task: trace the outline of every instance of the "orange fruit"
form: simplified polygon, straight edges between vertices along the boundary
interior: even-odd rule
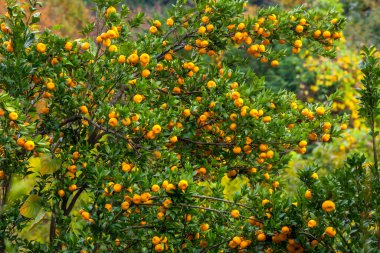
[[[83,106],[80,107],[80,111],[84,114],[87,114],[88,112],[88,108],[87,107],[83,105]]]
[[[10,112],[8,116],[9,119],[13,121],[17,120],[18,118],[18,114],[15,112]]]
[[[116,118],[113,118],[109,119],[109,125],[112,127],[116,127],[118,124],[118,120]]]
[[[65,194],[64,189],[63,191],[62,189],[58,191],[59,198],[60,196],[62,198]]]
[[[90,218],[90,214],[88,212],[84,211],[81,213],[82,218],[85,220],[89,220]]]
[[[47,48],[47,46],[46,45],[42,43],[38,43],[36,47],[37,51],[40,53],[45,53]]]
[[[156,184],[152,186],[151,189],[153,192],[158,192],[160,189],[159,185]]]
[[[18,138],[17,141],[16,140],[18,146],[23,147],[25,143],[25,140],[22,138]]]
[[[237,210],[232,210],[231,213],[232,218],[238,218],[240,215],[239,211]]]
[[[24,145],[24,148],[28,151],[32,151],[35,147],[35,145],[33,141],[26,141]]]
[[[257,236],[257,240],[260,241],[265,241],[266,239],[266,235],[263,233],[259,233]]]
[[[271,66],[274,67],[278,67],[279,65],[279,61],[278,60],[274,60],[271,62]]]
[[[187,190],[186,189],[188,186],[188,182],[185,180],[180,180],[178,184],[179,189],[183,190]]]
[[[73,44],[70,42],[66,42],[65,46],[64,47],[66,51],[71,51],[73,47]]]
[[[142,72],[142,76],[145,78],[148,78],[150,75],[150,71],[148,69],[144,69]]]
[[[122,189],[122,185],[120,184],[114,184],[113,186],[114,192],[121,192]]]
[[[309,200],[312,199],[312,194],[311,190],[307,190],[305,193],[305,198]]]
[[[54,90],[55,88],[55,84],[53,82],[49,82],[46,84],[46,88],[49,90]]]
[[[201,231],[205,231],[209,230],[209,224],[205,223],[204,223],[200,226],[200,229]]]
[[[76,190],[77,188],[78,187],[74,184],[72,185],[70,185],[68,189],[69,189],[70,192],[72,192]]]
[[[90,48],[90,43],[86,42],[81,45],[81,49],[86,51],[87,50]]]
[[[169,26],[173,26],[174,24],[174,20],[171,18],[167,19],[166,25],[167,24]]]
[[[130,203],[126,201],[124,201],[123,203],[122,201],[121,208],[123,210],[128,210],[128,209],[130,205]]]

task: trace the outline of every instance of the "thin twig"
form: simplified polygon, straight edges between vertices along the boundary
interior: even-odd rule
[[[220,146],[226,146],[226,147],[235,145],[235,143],[230,143],[214,142],[204,142],[194,141],[190,139],[186,138],[178,137],[179,142],[180,141],[192,143],[198,145],[203,145]]]

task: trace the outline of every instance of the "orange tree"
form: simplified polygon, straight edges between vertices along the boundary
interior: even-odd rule
[[[346,127],[338,125],[341,118],[331,118],[329,103],[300,105],[294,94],[284,91],[276,92],[266,89],[263,80],[250,71],[241,71],[238,64],[228,67],[210,60],[221,52],[237,47],[263,62],[276,67],[288,49],[298,53],[306,40],[310,50],[320,55],[333,55],[334,41],[340,39],[343,22],[333,11],[323,16],[301,8],[287,13],[275,8],[262,9],[255,18],[243,18],[244,2],[239,0],[177,2],[167,20],[148,20],[151,26],[147,32],[138,28],[143,21],[143,13],[132,17],[127,7],[119,4],[120,0],[96,0],[97,19],[83,30],[83,38],[74,41],[53,34],[48,30],[37,32],[30,28],[39,21],[38,1],[29,0],[27,6],[8,1],[8,12],[1,17],[0,136],[0,177],[2,188],[0,222],[1,251],[8,245],[26,251],[102,252],[107,251],[185,251],[194,252],[224,249],[266,251],[287,246],[273,242],[297,241],[298,249],[310,248],[307,237],[292,233],[292,225],[301,224],[293,214],[284,211],[294,207],[281,192],[279,175],[290,159],[289,151],[306,152],[310,134],[313,142],[329,142]],[[36,183],[27,195],[12,201],[7,198],[13,177],[34,175]],[[18,232],[41,221],[42,217],[47,217],[50,233],[42,243],[26,240]],[[247,181],[230,201],[225,198],[220,180],[226,175],[230,178],[246,175]],[[46,164],[37,171],[30,163],[31,157],[38,157]]]

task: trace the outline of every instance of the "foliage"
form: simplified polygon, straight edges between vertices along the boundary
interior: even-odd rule
[[[375,0],[342,0],[344,11],[345,16],[349,19],[352,25],[348,26],[347,27],[345,32],[348,36],[350,38],[349,42],[353,45],[359,48],[364,45],[368,44],[372,44],[378,46],[379,48],[380,38],[378,31],[380,24],[379,19],[380,7],[380,3]]]
[[[266,88],[263,80],[250,71],[244,71],[244,61],[235,60],[235,64],[219,61],[221,54],[237,48],[239,52],[276,67],[289,49],[298,54],[306,45],[310,52],[331,57],[335,54],[335,41],[340,39],[344,21],[334,10],[322,15],[301,7],[288,12],[272,7],[260,10],[257,17],[243,17],[244,4],[241,0],[201,1],[177,1],[166,21],[147,19],[151,26],[148,31],[138,28],[145,21],[142,13],[132,14],[121,0],[96,0],[96,20],[82,29],[83,38],[74,41],[46,30],[39,32],[34,29],[39,20],[38,1],[29,0],[25,10],[15,1],[8,1],[8,13],[1,17],[0,105],[1,157],[0,177],[2,188],[0,221],[0,250],[14,248],[26,252],[118,252],[183,251],[193,252],[222,250],[261,251],[271,252],[275,249],[286,249],[291,252],[319,250],[310,240],[304,220],[312,214],[326,225],[328,219],[335,228],[318,227],[316,235],[322,244],[338,250],[346,245],[346,233],[353,233],[338,216],[332,217],[335,205],[328,200],[337,189],[325,187],[330,180],[318,181],[314,169],[304,171],[300,178],[314,191],[319,187],[321,196],[310,201],[300,197],[295,204],[283,193],[281,176],[291,157],[290,152],[306,153],[311,147],[306,140],[312,133],[312,143],[330,142],[341,134],[345,127],[340,126],[345,117],[330,114],[332,102],[302,104],[293,93],[283,90],[276,92]],[[19,177],[33,179],[32,188],[18,199],[8,198],[10,186]],[[24,238],[24,231],[48,223],[49,236],[43,242]],[[231,180],[239,178],[242,184],[232,197],[224,193],[225,175]],[[349,210],[345,193],[334,197],[338,210]],[[347,174],[337,174],[339,183]],[[372,212],[373,205],[361,207]],[[360,160],[348,165],[359,167]],[[353,212],[352,220],[357,220],[358,214]],[[373,215],[365,221],[373,224]],[[334,240],[335,230],[341,235]]]

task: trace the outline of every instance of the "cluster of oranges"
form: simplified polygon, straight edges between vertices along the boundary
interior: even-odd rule
[[[36,56],[53,73],[37,72],[27,77],[39,89],[35,98],[50,99],[49,104],[72,99],[62,111],[52,108],[52,115],[57,115],[57,122],[48,122],[42,114],[38,119],[47,125],[46,131],[57,140],[69,142],[52,153],[66,160],[62,163],[64,182],[60,178],[54,193],[59,196],[58,200],[63,202],[69,199],[69,195],[80,194],[97,170],[106,171],[97,181],[101,194],[93,199],[95,204],[78,212],[89,230],[97,228],[91,224],[103,222],[101,217],[93,214],[103,211],[109,216],[114,215],[113,223],[124,222],[133,226],[139,223],[144,228],[170,221],[191,225],[187,235],[188,240],[200,239],[197,247],[206,248],[213,237],[207,235],[214,230],[213,222],[219,223],[218,216],[209,215],[210,212],[224,213],[229,221],[219,224],[232,231],[233,224],[240,224],[248,211],[241,209],[233,209],[228,212],[214,209],[211,202],[219,200],[220,208],[226,208],[231,201],[210,197],[210,202],[197,201],[203,191],[201,181],[209,180],[218,187],[218,181],[225,172],[230,179],[236,178],[241,171],[249,180],[244,198],[251,204],[253,199],[259,199],[258,209],[263,211],[262,220],[252,217],[245,223],[251,234],[236,233],[224,246],[242,252],[256,244],[264,245],[270,240],[277,244],[287,241],[287,249],[291,252],[302,252],[303,248],[292,236],[292,227],[288,224],[270,232],[265,223],[273,220],[275,201],[270,196],[280,188],[280,182],[275,180],[275,175],[283,164],[285,154],[294,148],[301,153],[306,153],[308,131],[312,128],[309,139],[327,142],[333,137],[330,132],[333,125],[326,120],[328,110],[321,106],[311,109],[298,110],[298,105],[291,96],[266,93],[244,84],[245,73],[229,69],[220,61],[216,67],[203,60],[202,55],[216,56],[221,48],[218,37],[229,37],[237,47],[246,47],[247,53],[265,62],[271,61],[271,66],[276,67],[280,64],[272,46],[277,39],[280,44],[290,43],[295,54],[303,48],[303,38],[308,37],[316,25],[302,17],[290,17],[292,34],[288,35],[289,30],[281,31],[282,15],[270,13],[247,23],[233,17],[224,26],[219,25],[217,5],[204,7],[199,13],[199,18],[194,15],[186,15],[180,23],[178,17],[170,17],[163,26],[159,20],[153,20],[145,39],[155,41],[148,45],[139,42],[130,47],[120,46],[125,39],[122,25],[113,21],[113,16],[118,15],[116,7],[109,7],[103,12],[106,25],[104,32],[99,32],[95,38],[97,49],[92,51],[90,40],[67,41],[63,38],[58,52],[47,38],[35,42],[35,49],[27,52]],[[156,252],[167,251],[175,238],[154,231],[147,236],[151,241]],[[334,30],[325,30],[313,33],[312,38],[329,48],[334,40],[342,37]],[[307,126],[292,136],[292,131],[304,121],[324,121],[320,127]],[[19,138],[16,143],[31,152],[35,147],[34,142]],[[70,138],[58,135],[61,130],[72,131],[77,139],[72,144]],[[336,208],[333,202],[325,201],[322,206],[323,211],[331,212]],[[64,120],[74,112],[83,124]],[[328,237],[335,235],[333,227],[327,227],[325,233]],[[120,235],[112,236],[119,247],[123,241]],[[10,112],[8,119],[17,122],[17,113]],[[309,228],[317,227],[316,221],[308,219]],[[201,209],[196,217],[190,209]],[[310,189],[305,198],[312,199],[312,193]],[[2,24],[2,33],[9,32]],[[158,37],[167,30],[167,36]],[[148,165],[159,170],[146,169]],[[257,195],[255,187],[261,187]],[[12,43],[8,41],[6,46],[11,47]],[[205,222],[194,226],[197,221]],[[119,93],[123,99],[117,100]],[[128,140],[123,145],[121,139]],[[131,148],[134,141],[138,144]]]

